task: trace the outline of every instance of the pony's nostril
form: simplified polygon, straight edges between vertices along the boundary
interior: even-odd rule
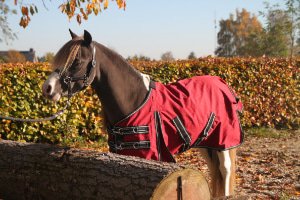
[[[49,94],[51,93],[51,89],[52,89],[51,85],[48,85],[47,90],[46,88],[46,93]]]

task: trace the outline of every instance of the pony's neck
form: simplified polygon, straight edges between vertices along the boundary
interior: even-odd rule
[[[104,110],[105,117],[108,125],[113,125],[125,117],[132,112],[141,105],[144,100],[146,96],[148,91],[144,83],[142,75],[129,64],[126,60],[116,53],[102,45],[95,42],[96,48],[96,59],[97,65],[96,76],[92,85],[92,86],[96,91],[102,105],[102,109]]]

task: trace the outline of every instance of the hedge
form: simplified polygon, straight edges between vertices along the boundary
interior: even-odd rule
[[[55,143],[81,143],[79,142],[106,140],[106,136],[101,129],[102,125],[101,110],[100,103],[97,96],[92,91],[90,87],[87,90],[78,94],[71,101],[71,109],[57,119],[51,121],[40,123],[30,123],[14,122],[7,120],[0,121],[0,134],[1,138],[5,139],[36,142]],[[4,64],[0,65],[0,111],[1,115],[6,115],[25,118],[38,118],[48,116],[56,112],[65,106],[65,99],[55,104],[43,97],[41,91],[42,84],[50,73],[50,66],[46,63],[40,63],[36,64],[30,63],[24,64]]]
[[[219,76],[225,80],[240,96],[244,105],[244,111],[241,120],[244,127],[270,127],[290,129],[295,129],[299,128],[300,88],[300,60],[295,60],[268,58],[219,58],[207,57],[194,60],[183,60],[171,62],[148,61],[144,62],[140,61],[132,61],[132,65],[144,73],[150,74],[154,80],[167,83],[197,75],[207,75],[207,74]],[[87,90],[78,94],[72,98],[72,109],[57,119],[49,122],[37,123],[28,123],[14,122],[7,120],[0,120],[0,137],[6,139],[36,142],[57,143],[73,143],[101,141],[106,141],[106,135],[103,129],[103,121],[100,103],[97,97],[89,87]],[[42,117],[47,116],[61,109],[64,105],[64,99],[55,104],[43,98],[41,92],[41,88],[42,84],[51,71],[49,64],[45,63],[27,63],[23,64],[0,64],[0,114],[18,117]]]
[[[269,127],[291,129],[299,129],[300,117],[300,59],[293,60],[285,58],[220,58],[208,57],[195,60],[185,60],[168,63],[164,62],[133,62],[132,64],[145,73],[151,74],[154,79],[165,83],[172,82],[181,79],[191,77],[197,75],[214,75],[219,76],[227,82],[239,95],[244,105],[244,110],[242,120],[243,127],[251,127],[255,126],[260,127]]]

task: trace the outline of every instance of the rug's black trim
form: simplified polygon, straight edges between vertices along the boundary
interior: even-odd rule
[[[154,112],[155,116],[155,122],[156,132],[157,146],[159,153],[160,157],[159,161],[173,162],[175,163],[176,161],[171,153],[167,147],[164,140],[163,135],[162,128],[161,126],[162,122],[160,114],[158,111],[156,111]],[[167,156],[169,157],[166,157]]]
[[[152,88],[150,88],[148,93],[145,99],[141,105],[136,109],[125,117],[117,122],[117,123],[114,124],[113,127],[122,122],[123,121],[124,121],[129,118],[141,109],[148,101],[149,100],[152,93]]]
[[[238,121],[240,129],[241,139],[240,143],[234,146],[232,146],[228,148],[215,148],[207,146],[195,145],[191,146],[194,148],[204,148],[212,150],[223,151],[224,151],[236,148],[240,146],[244,143],[244,133],[241,122],[240,121],[240,117],[241,111],[239,110],[237,110],[236,113],[238,117]]]
[[[176,116],[172,121],[174,124],[177,130],[177,131],[184,142],[184,144],[181,150],[179,151],[183,152],[189,149],[191,144],[191,140],[190,136],[182,122],[178,116]]]
[[[155,124],[156,142],[157,149],[158,155],[158,161],[161,161],[161,136],[160,138],[161,132],[161,124],[160,119],[159,112],[155,111],[157,112],[154,112]]]
[[[210,116],[209,117],[208,121],[204,129],[200,135],[200,136],[196,141],[193,146],[195,146],[195,147],[199,145],[208,135],[208,133],[212,127],[213,124],[215,120],[216,115],[214,114],[216,113],[211,112]]]

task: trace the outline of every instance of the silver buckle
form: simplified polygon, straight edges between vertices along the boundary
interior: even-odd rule
[[[92,67],[94,68],[96,65],[96,60],[93,59],[92,62]]]
[[[64,83],[69,84],[71,81],[71,77],[67,76],[64,78]]]

